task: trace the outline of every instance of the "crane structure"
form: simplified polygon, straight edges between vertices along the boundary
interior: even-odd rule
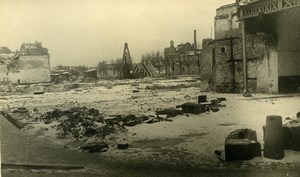
[[[128,45],[127,41],[124,46],[122,62],[122,78],[125,79],[129,79],[133,77],[133,65],[130,54],[128,46]]]

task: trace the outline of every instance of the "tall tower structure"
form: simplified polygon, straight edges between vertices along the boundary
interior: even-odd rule
[[[132,78],[133,66],[133,65],[130,54],[127,42],[124,45],[123,55],[122,62],[122,77],[123,79],[127,79]]]

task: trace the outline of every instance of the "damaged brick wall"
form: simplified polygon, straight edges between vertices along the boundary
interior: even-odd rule
[[[213,54],[212,56],[214,44],[214,40],[210,39],[204,39],[202,42],[201,62],[201,78],[205,80],[207,80],[211,79],[212,75],[212,70]]]
[[[223,6],[217,9],[215,19],[215,39],[222,39],[231,37],[235,37],[240,35],[239,23],[237,13],[237,7],[234,2],[234,4],[231,4]]]
[[[273,50],[272,43],[271,37],[263,34],[259,34],[261,35],[247,36],[246,52],[247,50],[248,80],[249,90],[252,92],[272,92],[276,93],[278,89],[276,86],[278,81],[276,76],[278,75],[277,62],[277,54],[275,50]],[[215,55],[216,61],[213,67],[215,74],[212,85],[212,89],[218,92],[237,92],[239,93],[243,91],[243,75],[242,52],[242,42],[241,38],[232,38],[230,39],[216,40],[214,45],[215,47]]]

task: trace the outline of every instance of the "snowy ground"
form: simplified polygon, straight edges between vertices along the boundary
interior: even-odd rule
[[[238,94],[220,94],[205,92],[206,88],[205,84],[191,78],[183,78],[175,80],[155,80],[147,79],[135,81],[132,80],[111,82],[103,81],[89,87],[75,89],[63,92],[50,92],[40,95],[35,95],[31,94],[4,96],[0,97],[0,105],[2,110],[13,109],[19,107],[25,107],[30,110],[37,108],[42,112],[50,111],[55,108],[63,109],[67,109],[74,106],[85,106],[89,108],[97,108],[106,115],[116,115],[114,114],[154,115],[156,110],[166,108],[175,108],[175,106],[188,102],[197,102],[198,95],[207,95],[209,100],[219,97],[224,97],[228,100],[223,102],[227,107],[221,107],[219,112],[208,112],[197,115],[191,114],[180,115],[174,118],[172,122],[160,122],[152,124],[142,124],[131,127],[127,127],[128,131],[120,133],[118,136],[108,138],[110,147],[108,152],[94,155],[102,156],[113,161],[163,165],[186,166],[190,167],[209,166],[222,167],[230,165],[222,162],[215,156],[214,150],[224,150],[224,145],[225,137],[231,132],[240,128],[249,128],[255,130],[258,136],[258,140],[263,146],[263,137],[262,127],[265,123],[266,116],[275,114],[283,116],[283,123],[288,122],[285,118],[289,117],[293,119],[300,110],[300,95],[276,95],[254,94],[252,98],[245,98]],[[278,166],[294,166],[300,164],[300,152],[286,150],[284,159],[280,160],[273,160],[262,158],[257,158],[242,164],[247,166],[270,167],[275,164]],[[31,128],[24,128],[24,133],[34,133],[40,136],[49,138],[55,143],[67,143],[55,138],[55,129],[51,129],[51,126],[40,123],[29,124]],[[117,150],[115,144],[121,141],[129,142],[130,148],[126,150]],[[134,94],[133,90],[140,90]],[[48,130],[42,129],[47,126]]]

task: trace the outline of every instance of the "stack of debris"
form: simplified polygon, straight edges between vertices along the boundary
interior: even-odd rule
[[[215,99],[210,102],[207,101],[207,96],[205,95],[200,95],[202,96],[198,96],[198,103],[190,102],[185,103],[181,105],[177,105],[176,108],[180,108],[183,110],[178,110],[173,108],[156,111],[157,116],[159,116],[166,115],[167,119],[169,117],[174,117],[180,114],[185,113],[199,114],[202,113],[209,111],[215,112],[219,111],[219,107],[223,107],[227,106],[224,104],[220,104],[224,101],[226,101],[226,98],[219,98]]]
[[[296,151],[300,151],[300,113],[299,111],[296,115],[297,118],[292,120],[287,123],[283,125],[284,139],[284,145],[285,149],[296,150]]]

